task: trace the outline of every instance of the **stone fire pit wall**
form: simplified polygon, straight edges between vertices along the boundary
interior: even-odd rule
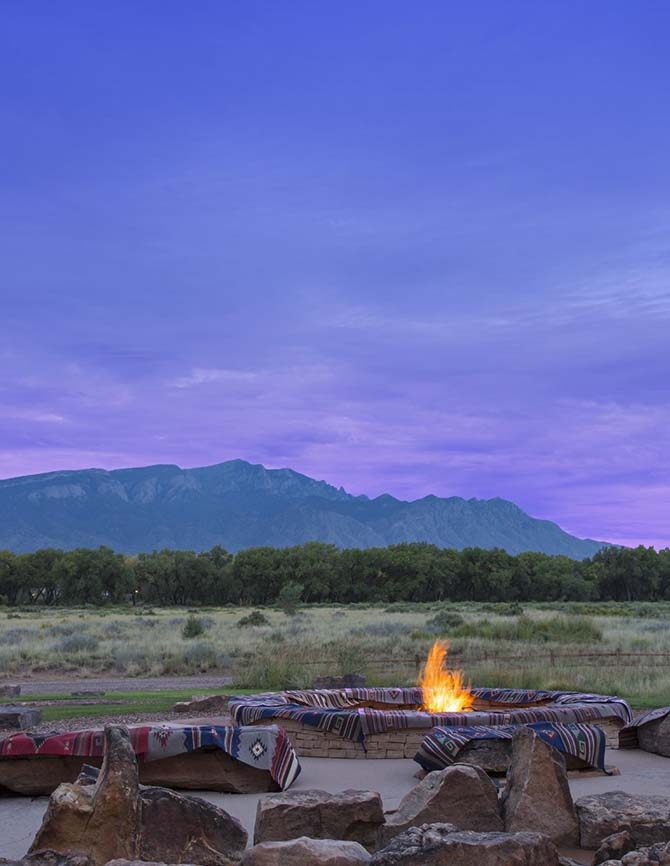
[[[290,691],[232,698],[228,706],[236,724],[249,725],[278,722],[288,734],[298,755],[309,757],[365,758],[413,758],[428,731],[436,727],[523,724],[540,721],[593,723],[605,731],[608,745],[616,747],[620,729],[632,719],[632,712],[626,701],[617,697],[567,692],[501,689],[472,689],[475,700],[474,711],[434,714],[420,710],[422,695],[421,688],[361,688],[333,690]]]

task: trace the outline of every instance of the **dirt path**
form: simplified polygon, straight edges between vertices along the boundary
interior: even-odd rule
[[[74,676],[68,678],[48,679],[26,678],[13,678],[7,681],[21,686],[23,695],[38,694],[70,694],[74,691],[92,690],[99,691],[158,691],[168,689],[179,689],[192,690],[194,694],[203,689],[226,688],[231,685],[232,679],[225,676],[199,675],[197,676],[169,676],[145,678],[129,678],[115,677],[85,678]]]

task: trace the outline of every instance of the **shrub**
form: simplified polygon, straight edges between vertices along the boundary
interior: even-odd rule
[[[8,646],[20,644],[34,634],[30,629],[20,627],[9,629],[5,633],[0,633],[0,644],[8,645]]]
[[[460,626],[464,623],[464,619],[460,614],[447,610],[440,610],[436,615],[427,622],[427,627],[434,633],[443,634]]]
[[[184,639],[191,639],[202,635],[205,631],[205,625],[202,620],[192,614],[188,618],[182,630],[182,635]]]
[[[206,641],[198,641],[187,647],[184,653],[184,659],[188,665],[201,670],[216,666],[218,661],[218,654],[214,647]]]
[[[65,637],[53,644],[53,649],[58,652],[69,653],[93,652],[98,649],[99,642],[97,638],[91,635],[81,634],[73,634]]]
[[[261,611],[255,610],[246,616],[240,619],[237,624],[238,628],[249,627],[255,627],[269,625],[269,621]]]
[[[473,623],[465,623],[455,629],[452,633],[454,637],[533,642],[586,643],[602,641],[603,635],[600,629],[590,620],[584,617],[575,617],[559,616],[543,620],[534,620],[522,615],[514,622],[492,622],[486,619]]]
[[[302,593],[304,589],[303,585],[293,581],[286,583],[282,586],[277,599],[277,605],[286,615],[292,615],[296,613],[301,600]]]

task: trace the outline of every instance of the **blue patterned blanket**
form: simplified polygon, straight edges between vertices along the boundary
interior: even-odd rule
[[[459,727],[463,725],[465,713],[447,713],[433,714],[416,709],[422,702],[422,690],[418,688],[363,688],[357,689],[306,691],[290,691],[233,698],[228,705],[236,724],[251,725],[264,720],[290,719],[346,738],[364,743],[367,736],[394,730],[414,728]],[[632,718],[632,712],[625,700],[615,697],[571,692],[476,688],[471,690],[474,697],[500,707],[467,712],[468,726],[493,726],[534,723],[542,721],[562,724],[591,722],[601,719],[618,718],[627,724]]]
[[[458,756],[463,747],[474,740],[511,739],[517,728],[516,724],[496,726],[454,727],[439,727],[430,732],[425,738],[414,759],[423,768],[428,771],[440,770],[458,761]],[[605,756],[606,740],[605,733],[595,725],[571,723],[566,724],[547,722],[536,722],[527,724],[545,742],[563,753],[584,761],[589,765],[605,772]]]

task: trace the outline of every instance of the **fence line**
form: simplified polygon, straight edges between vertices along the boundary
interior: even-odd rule
[[[567,652],[563,653],[551,652],[539,654],[534,652],[530,657],[526,655],[500,655],[493,653],[486,653],[474,656],[451,653],[449,657],[450,667],[465,667],[469,665],[485,663],[511,663],[523,667],[533,666],[538,662],[547,662],[551,668],[569,659],[583,667],[631,667],[644,664],[648,667],[670,667],[670,652],[625,652],[617,650],[610,652]],[[417,655],[410,658],[384,657],[362,660],[361,667],[381,666],[414,668],[417,673],[425,662],[425,657]],[[306,659],[301,663],[310,666],[319,665],[328,670],[335,670],[339,665],[338,659]]]

